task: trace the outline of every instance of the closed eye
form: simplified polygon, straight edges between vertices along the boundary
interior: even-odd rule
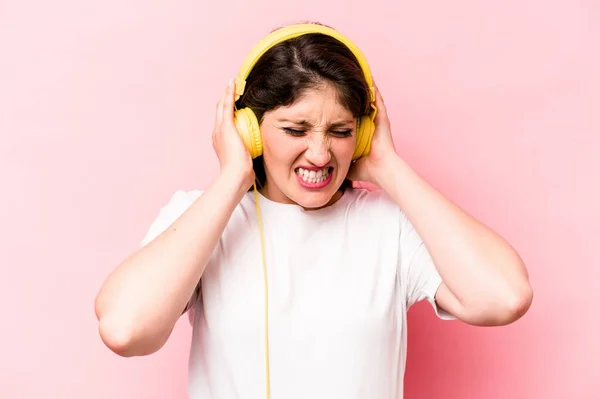
[[[338,131],[332,131],[332,135],[333,134],[339,137],[350,137],[352,133],[352,129],[346,129],[348,130]]]
[[[283,128],[284,131],[288,134],[292,136],[301,136],[305,134],[305,132],[304,130],[300,130],[289,128]]]
[[[292,136],[298,137],[302,136],[307,132],[304,130],[288,128],[283,128],[284,131],[288,134]],[[352,133],[352,129],[348,129],[344,130],[339,130],[331,131],[331,134],[338,137],[351,137]]]

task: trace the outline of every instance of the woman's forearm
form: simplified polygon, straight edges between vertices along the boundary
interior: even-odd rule
[[[110,349],[123,356],[135,356],[153,353],[163,346],[197,285],[209,259],[230,217],[246,190],[234,176],[220,175],[214,182],[172,225],[152,241],[122,262],[108,277],[97,296],[95,305],[101,338]]]
[[[526,269],[518,254],[502,237],[469,215],[437,191],[416,173],[398,156],[391,156],[382,167],[382,172],[377,174],[377,183],[403,210],[425,243],[440,274],[444,283],[456,300],[448,301],[449,307],[454,307],[457,315],[473,324],[503,324],[513,321],[525,312],[531,303],[532,293]]]

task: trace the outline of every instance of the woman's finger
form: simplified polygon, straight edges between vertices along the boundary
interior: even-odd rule
[[[217,102],[217,107],[215,119],[215,131],[219,132],[221,130],[223,121],[223,107],[225,98],[227,91],[226,93],[226,89],[222,94],[218,103]]]
[[[234,127],[234,110],[235,84],[232,78],[229,83],[227,87],[225,96],[223,101],[222,116],[222,127]]]
[[[376,122],[378,122],[386,118],[387,118],[387,111],[384,102],[383,98],[377,86],[374,84],[376,99],[375,105],[377,108]]]

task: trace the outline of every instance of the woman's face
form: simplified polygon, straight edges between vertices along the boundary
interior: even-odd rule
[[[329,85],[322,85],[317,88],[308,90],[292,105],[285,107],[279,107],[264,114],[261,126],[261,132],[263,143],[263,154],[266,176],[266,183],[262,190],[263,195],[276,202],[297,204],[305,208],[317,208],[329,205],[339,198],[338,191],[346,176],[351,165],[356,139],[357,120],[350,111],[343,107],[338,101],[335,89]]]

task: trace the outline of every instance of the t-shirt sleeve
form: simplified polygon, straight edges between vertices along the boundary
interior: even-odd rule
[[[456,318],[439,306],[435,300],[436,293],[442,282],[441,277],[436,268],[428,250],[420,236],[407,217],[404,212],[401,212],[400,222],[399,253],[399,264],[400,274],[403,284],[407,309],[414,304],[423,300],[427,300],[432,306],[436,314],[440,319],[449,320]]]
[[[203,192],[199,190],[188,191],[178,190],[171,197],[167,204],[163,205],[159,211],[158,214],[152,222],[145,235],[140,242],[140,246],[144,246],[151,242],[175,222],[193,203],[201,194]]]
[[[157,215],[151,224],[142,240],[140,242],[140,246],[143,247],[152,241],[173,224],[194,202],[202,194],[201,190],[186,191],[182,190],[178,190],[173,194],[168,202],[162,206]],[[188,311],[196,302],[200,294],[200,281],[194,290],[190,299],[186,305],[182,313]]]

